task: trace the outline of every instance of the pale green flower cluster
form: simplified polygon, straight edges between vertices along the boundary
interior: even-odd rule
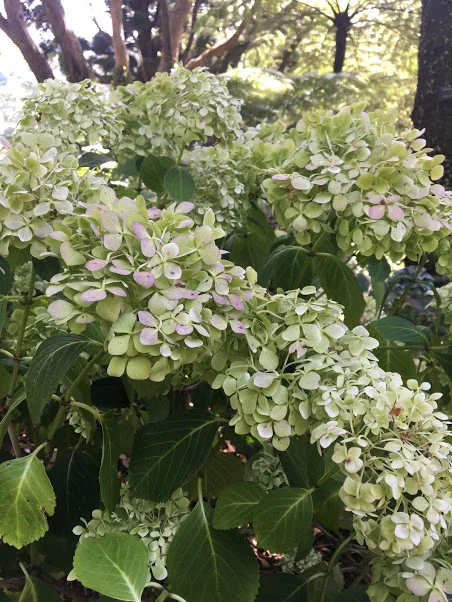
[[[215,76],[202,69],[189,70],[178,66],[169,73],[157,73],[155,77],[147,83],[135,82],[125,87],[119,87],[117,91],[118,117],[120,121],[125,123],[122,139],[115,150],[118,155],[129,157],[137,155],[145,156],[151,151],[157,154],[173,154],[177,156],[190,143],[198,141],[204,143],[211,137],[226,143],[233,141],[238,135],[242,120],[239,110],[242,101],[233,98]]]
[[[75,433],[80,434],[85,440],[89,441],[91,434],[92,426],[90,422],[85,418],[79,408],[75,407],[71,407],[66,415],[66,419],[71,427],[73,427]]]
[[[58,327],[47,311],[47,303],[43,302],[33,306],[30,311],[25,328],[23,352],[24,356],[33,356],[40,344],[48,338],[68,330],[66,327]],[[13,310],[6,323],[5,346],[13,351],[21,325],[24,311],[24,307],[18,307]]]
[[[74,212],[76,207],[83,202],[96,199],[101,180],[89,172],[79,174],[77,159],[71,154],[57,150],[57,141],[52,134],[23,132],[15,136],[15,143],[0,161],[0,255],[7,257],[10,245],[19,248],[30,247],[31,254],[38,259],[47,249],[49,236],[53,233],[55,224]]]
[[[444,318],[445,324],[451,324],[451,332],[452,330],[452,282],[437,289],[441,300],[440,308],[444,313]]]
[[[214,241],[225,234],[215,226],[213,212],[206,212],[202,226],[195,226],[188,214],[194,208],[192,203],[175,204],[163,210],[147,209],[143,197],[132,200],[125,197],[117,200],[112,189],[104,188],[101,193],[101,203],[87,205],[85,214],[78,218],[78,230],[74,236],[74,223],[58,223],[58,229],[52,235],[55,245],[54,253],[62,258],[64,271],[54,276],[46,292],[50,298],[61,292],[67,298],[52,301],[48,311],[58,325],[67,324],[73,332],[82,332],[89,323],[99,320],[108,341],[107,351],[112,357],[108,369],[109,376],[121,376],[125,371],[132,380],[149,379],[159,382],[182,365],[193,363],[210,348],[228,327],[236,328],[237,316],[253,293],[245,278],[245,270],[222,259],[222,254]]]
[[[395,133],[396,113],[364,113],[362,104],[342,109],[339,113],[322,112],[299,121],[293,134],[292,151],[284,161],[275,163],[272,176],[263,183],[268,199],[274,209],[278,222],[287,229],[293,230],[299,243],[306,245],[324,231],[334,231],[340,248],[349,253],[358,252],[366,256],[375,255],[378,259],[387,254],[395,262],[406,256],[414,260],[424,253],[435,251],[441,239],[451,235],[452,227],[450,199],[442,186],[431,182],[440,178],[443,172],[441,155],[430,157],[420,130],[413,130],[399,137]]]
[[[430,562],[418,556],[412,556],[405,559],[402,563],[393,561],[387,558],[377,558],[372,564],[372,582],[367,591],[369,598],[371,602],[418,602],[422,601],[431,602],[446,602],[450,599],[449,595],[452,594],[452,566],[446,557],[439,557]]]
[[[123,125],[120,120],[113,105],[106,101],[102,92],[97,90],[91,80],[87,80],[77,83],[71,83],[49,79],[32,88],[32,94],[24,100],[24,104],[22,109],[23,115],[13,138],[13,142],[25,131],[33,133],[45,133],[53,135],[55,139],[54,145],[61,151],[66,151],[77,154],[81,147],[100,142],[104,147],[115,149],[121,137]]]
[[[322,557],[320,553],[316,549],[312,549],[305,558],[298,561],[295,560],[296,556],[296,550],[292,553],[286,554],[283,555],[280,561],[280,567],[284,573],[298,574],[322,562]]]
[[[148,551],[149,579],[163,580],[167,577],[166,560],[168,549],[180,524],[188,516],[190,503],[188,498],[184,497],[182,489],[177,489],[172,495],[170,500],[164,503],[156,503],[143,499],[131,497],[128,483],[121,485],[121,494],[119,503],[114,512],[110,514],[99,509],[92,511],[92,519],[88,522],[83,519],[85,526],[78,526],[73,529],[74,534],[80,536],[80,542],[89,537],[101,537],[111,532],[123,532],[133,535],[137,535],[145,545]],[[70,578],[77,578],[73,573]]]
[[[227,233],[233,232],[245,222],[247,212],[250,207],[249,196],[253,188],[251,180],[255,171],[250,162],[251,154],[247,148],[241,145],[233,145],[227,146],[217,145],[209,147],[196,147],[191,151],[184,154],[183,161],[194,178],[196,185],[193,201],[195,205],[193,216],[195,223],[201,224],[206,211],[210,208],[214,212],[216,220]]]
[[[251,458],[246,465],[245,480],[256,482],[264,491],[269,491],[280,487],[288,485],[288,481],[281,464],[279,457],[270,453],[260,452]]]

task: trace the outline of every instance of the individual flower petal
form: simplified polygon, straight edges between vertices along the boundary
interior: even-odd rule
[[[150,272],[134,272],[133,275],[134,280],[140,285],[144,288],[148,289],[152,287],[154,285],[155,279],[155,275]]]
[[[99,301],[106,298],[107,294],[105,290],[101,289],[89,289],[81,294],[81,299],[84,301],[90,302]]]

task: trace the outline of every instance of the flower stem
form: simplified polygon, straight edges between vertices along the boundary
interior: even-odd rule
[[[85,376],[91,369],[101,358],[105,353],[103,348],[97,352],[92,358],[84,367],[70,386],[66,392],[64,396],[64,401],[70,402],[73,394],[78,385],[82,381]]]
[[[331,558],[330,563],[329,561],[327,572],[325,576],[322,591],[319,602],[325,602],[325,599],[329,580],[333,570],[334,566],[340,555],[344,549],[350,542],[354,537],[354,533],[351,534],[344,540],[342,542],[338,547]]]
[[[424,257],[421,261],[411,280],[394,306],[392,310],[389,315],[395,315],[396,311],[402,307],[406,297],[414,284],[415,284],[420,273],[425,265],[427,261],[427,257]]]

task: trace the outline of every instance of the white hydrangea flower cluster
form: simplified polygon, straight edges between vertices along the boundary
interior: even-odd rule
[[[53,135],[55,139],[54,146],[61,150],[77,154],[81,147],[101,142],[105,147],[115,149],[121,137],[123,126],[113,105],[106,100],[102,92],[98,91],[91,80],[86,80],[76,83],[71,83],[49,79],[32,88],[32,94],[24,100],[22,111],[24,115],[19,122],[13,141],[25,131],[33,133],[45,133]]]
[[[232,145],[228,147],[220,145],[208,147],[196,147],[191,151],[184,154],[183,161],[194,178],[196,186],[193,200],[196,206],[193,217],[196,224],[201,224],[207,209],[212,209],[219,224],[228,234],[244,224],[250,204],[249,199],[250,193],[255,187],[254,183],[256,170],[250,165],[251,153],[247,148],[241,145]]]
[[[72,332],[82,332],[88,323],[100,320],[108,342],[107,350],[112,357],[108,369],[109,376],[120,376],[125,372],[134,380],[149,379],[159,382],[182,365],[193,363],[230,327],[236,329],[241,327],[237,319],[253,292],[246,279],[244,269],[222,259],[222,253],[214,241],[225,234],[214,225],[214,214],[206,211],[202,226],[195,226],[188,214],[194,208],[192,203],[175,204],[163,210],[147,209],[143,197],[116,199],[113,190],[103,188],[101,203],[87,205],[85,214],[78,219],[78,230],[74,236],[74,223],[58,223],[58,230],[51,235],[56,245],[54,253],[62,258],[64,271],[54,276],[46,292],[49,298],[61,292],[67,298],[53,301],[48,310],[58,325],[67,323]]]
[[[430,602],[448,602],[452,593],[452,565],[445,555],[428,561],[418,556],[407,557],[402,563],[393,561],[387,558],[378,558],[372,562],[372,582],[367,591],[369,598],[371,602],[420,602],[420,600]]]
[[[279,224],[294,232],[299,244],[308,244],[321,232],[333,228],[340,248],[347,252],[358,252],[366,256],[375,255],[378,259],[387,254],[395,262],[406,256],[415,261],[423,253],[435,251],[441,239],[450,236],[452,231],[452,215],[449,197],[442,186],[432,183],[443,175],[442,155],[431,157],[419,130],[413,130],[399,137],[395,133],[396,113],[377,112],[369,114],[363,112],[363,105],[356,105],[352,108],[346,107],[336,114],[331,112],[319,113],[298,122],[290,155],[273,170],[273,175],[263,183]]]
[[[120,501],[114,512],[110,514],[99,509],[92,511],[92,519],[88,522],[83,519],[85,526],[78,526],[73,529],[74,534],[80,536],[80,542],[89,537],[101,537],[110,532],[125,532],[132,535],[137,535],[145,545],[148,551],[149,579],[163,580],[167,577],[166,558],[169,547],[179,526],[189,513],[189,499],[183,496],[182,489],[177,489],[172,495],[170,500],[164,503],[155,503],[144,499],[131,497],[128,483],[123,483],[121,487]],[[71,578],[77,578],[72,573]]]
[[[57,326],[47,311],[47,305],[44,301],[37,303],[31,308],[27,321],[24,335],[23,356],[33,356],[40,344],[50,337],[61,333],[67,331],[66,327]],[[19,331],[21,327],[24,311],[23,307],[16,307],[7,320],[6,327],[5,346],[13,352]]]
[[[57,141],[53,135],[46,133],[37,133],[23,132],[15,138],[15,143],[0,161],[0,255],[7,257],[10,245],[20,248],[30,247],[31,254],[38,259],[47,249],[48,237],[53,233],[55,223],[74,212],[76,206],[83,202],[96,199],[101,180],[89,172],[79,174],[77,159],[72,154],[57,151]]]
[[[440,308],[444,313],[444,320],[446,325],[451,325],[451,333],[452,331],[452,282],[451,282],[437,289],[441,300]]]
[[[241,101],[232,97],[227,90],[214,75],[202,69],[195,69],[191,71],[179,66],[169,73],[157,73],[153,79],[145,84],[138,82],[117,89],[116,96],[119,120],[125,123],[122,139],[115,150],[119,156],[132,157],[138,155],[145,156],[151,151],[160,154],[168,153],[178,155],[186,146],[195,141],[206,142],[208,138],[213,137],[224,143],[232,142],[238,135],[242,120],[239,110]]]
[[[263,489],[267,491],[288,485],[287,478],[281,464],[279,457],[270,453],[260,452],[247,461],[246,465],[245,480],[255,482]]]
[[[324,448],[345,432],[340,419],[341,408],[338,404],[343,396],[349,394],[346,402],[351,405],[354,389],[348,394],[349,380],[361,375],[377,363],[370,351],[379,344],[363,327],[357,327],[350,332],[344,324],[341,306],[325,298],[318,299],[315,287],[309,286],[302,289],[270,296],[263,289],[257,293],[241,321],[235,337],[231,335],[212,358],[211,367],[217,374],[212,383],[213,388],[222,388],[230,398],[231,407],[237,411],[230,423],[240,435],[250,433],[259,440],[271,440],[276,449],[283,451],[288,447],[292,434],[302,435],[318,419],[321,423],[312,435]]]
[[[296,556],[296,550],[292,553],[286,554],[283,555],[280,561],[281,570],[285,573],[296,574],[300,573],[322,562],[322,555],[316,549],[312,549],[305,558],[298,561],[295,560]]]

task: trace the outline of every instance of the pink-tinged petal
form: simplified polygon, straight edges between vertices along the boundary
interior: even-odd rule
[[[280,181],[284,181],[289,179],[290,177],[289,175],[283,174],[274,174],[272,177],[273,180]]]
[[[241,321],[237,320],[231,320],[230,324],[231,328],[235,333],[240,334],[245,334],[246,332],[246,328],[245,326]]]
[[[182,272],[181,267],[176,264],[172,262],[166,262],[163,267],[165,276],[169,279],[174,280],[181,278]]]
[[[149,216],[151,220],[159,219],[161,216],[162,211],[159,209],[155,208],[151,208],[147,210]]]
[[[184,290],[185,289],[181,288],[173,286],[173,287],[166,289],[161,291],[164,296],[168,299],[175,300],[179,300],[184,298],[185,297]]]
[[[214,292],[212,292],[212,296],[215,302],[220,305],[227,305],[228,303],[227,299],[225,297],[218,295]]]
[[[132,270],[122,269],[114,267],[109,267],[109,271],[116,274],[123,275],[130,275],[132,272]]]
[[[329,181],[328,178],[323,177],[318,177],[313,180],[312,181],[313,184],[318,185],[323,185],[327,183]]]
[[[189,218],[183,220],[176,225],[176,229],[180,229],[189,228],[194,224],[193,220]]]
[[[107,287],[106,291],[107,290],[112,294],[116,296],[123,297],[127,297],[127,294],[122,288],[118,287]]]
[[[439,219],[440,223],[446,228],[450,230],[452,230],[452,225],[445,219]]]
[[[387,203],[393,204],[391,203],[396,203],[401,200],[401,197],[398,195],[392,195],[386,198]]]
[[[190,324],[185,325],[179,324],[177,324],[176,327],[176,332],[181,335],[186,335],[191,334],[191,333],[193,330],[193,326]]]
[[[244,308],[241,298],[234,294],[229,294],[228,297],[231,304],[235,309],[239,310],[243,310]]]
[[[138,319],[140,323],[144,325],[153,327],[157,327],[158,323],[156,319],[149,312],[143,311],[139,311],[138,314]]]
[[[31,240],[33,235],[31,229],[27,226],[23,227],[18,230],[18,236],[21,242],[26,242]]]
[[[144,345],[153,345],[157,343],[158,339],[158,331],[152,328],[145,328],[141,331],[140,336],[140,342]]]
[[[192,307],[189,311],[189,316],[192,322],[200,323],[202,322],[202,318],[201,313],[197,310],[193,308]]]
[[[108,260],[94,259],[87,262],[85,267],[89,270],[91,271],[95,271],[101,269],[102,269],[108,265]]]
[[[183,298],[188,299],[195,299],[199,297],[199,293],[196,291],[189,289],[182,289],[183,291]]]
[[[190,202],[181,202],[181,203],[177,205],[175,213],[184,214],[188,213],[193,210],[194,206],[194,204]]]
[[[208,338],[210,337],[210,333],[201,325],[199,325],[195,324],[194,327],[197,332],[203,336]]]
[[[134,280],[144,288],[148,289],[152,287],[154,285],[155,279],[155,275],[150,272],[134,272],[133,276]]]
[[[389,205],[387,209],[387,213],[389,218],[393,221],[398,221],[402,220],[405,216],[403,209],[400,206],[396,205]]]
[[[120,232],[121,228],[118,214],[114,211],[110,210],[103,210],[101,213],[101,224],[102,228],[108,232]]]
[[[371,218],[376,219],[380,219],[384,217],[385,213],[385,206],[383,205],[374,205],[368,209],[368,213]]]
[[[171,242],[164,245],[163,245],[161,250],[162,256],[165,260],[172,259],[176,258],[178,256],[179,252],[179,248],[177,244],[173,242]]]
[[[162,344],[160,347],[160,354],[164,357],[170,357],[171,355],[171,348],[166,344]]]
[[[105,246],[108,250],[115,251],[119,250],[121,246],[122,242],[122,235],[120,234],[108,234],[103,237],[103,241]]]
[[[140,244],[141,250],[144,256],[150,258],[154,256],[156,251],[155,245],[153,241],[150,239],[143,239]]]
[[[81,294],[81,299],[84,301],[90,302],[99,301],[104,299],[108,296],[107,295],[106,291],[102,289],[89,289]]]
[[[251,290],[247,290],[242,293],[242,300],[245,301],[249,301],[253,298],[254,294],[255,293]]]
[[[144,239],[149,238],[149,234],[145,226],[139,222],[133,222],[132,224],[132,228],[135,234],[139,240],[143,240]]]

